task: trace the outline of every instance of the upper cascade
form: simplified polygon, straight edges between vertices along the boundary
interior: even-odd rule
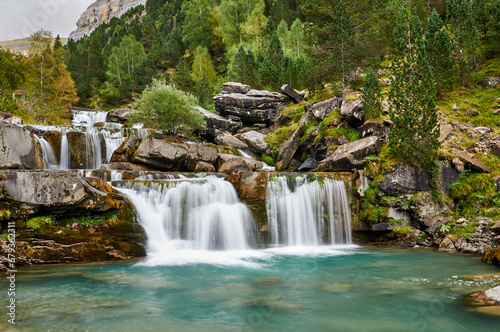
[[[68,38],[77,41],[85,36],[89,36],[101,23],[107,22],[114,17],[119,17],[131,9],[139,5],[146,5],[147,0],[97,0],[91,4],[81,16],[77,23],[77,29],[70,34]]]

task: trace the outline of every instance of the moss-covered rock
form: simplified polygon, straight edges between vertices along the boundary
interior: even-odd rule
[[[500,247],[495,249],[485,251],[482,257],[482,261],[488,264],[491,264],[500,265]]]

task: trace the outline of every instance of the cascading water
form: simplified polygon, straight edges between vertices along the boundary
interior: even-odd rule
[[[70,169],[70,153],[68,141],[67,137],[67,133],[62,136],[61,144],[60,157],[60,164],[59,169],[64,170]]]
[[[295,177],[280,175],[278,176],[269,176],[266,203],[268,218],[268,227],[273,245],[298,246],[316,246],[324,244],[351,244],[350,211],[344,182],[327,178],[320,180],[309,180],[307,175]]]
[[[101,142],[100,139],[99,134],[95,133],[86,133],[86,151],[87,169],[100,169],[102,164]]]
[[[43,138],[35,135],[40,144],[42,149],[43,157],[46,169],[57,169],[59,168],[58,164],[57,159],[53,150],[49,143]]]
[[[118,189],[127,195],[136,208],[140,222],[144,228],[148,239],[147,248],[148,256],[170,256],[180,250],[214,250],[218,251],[231,250],[243,250],[248,249],[248,238],[254,238],[252,230],[252,218],[248,208],[238,200],[238,196],[233,186],[229,182],[216,178],[192,179],[180,181],[152,182],[145,184],[141,182],[117,184]]]
[[[108,113],[103,111],[99,112],[91,111],[81,111],[73,110],[73,117],[72,122],[74,125],[83,126],[92,126],[97,123],[102,123],[106,122],[107,115]]]

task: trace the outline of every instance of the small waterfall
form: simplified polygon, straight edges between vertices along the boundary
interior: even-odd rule
[[[152,182],[146,184],[141,182],[117,184],[118,189],[126,194],[135,206],[141,223],[145,230],[148,240],[147,245],[148,255],[155,256],[168,256],[179,250],[215,250],[219,251],[248,249],[248,239],[253,238],[252,225],[252,218],[248,208],[240,202],[234,187],[228,182],[214,177],[204,179],[192,179],[180,181]]]
[[[70,169],[70,154],[69,145],[67,137],[67,136],[66,132],[62,137],[61,143],[60,160],[60,164],[59,169],[64,170]]]
[[[58,166],[57,159],[53,150],[53,149],[50,145],[43,137],[39,137],[35,135],[40,144],[42,149],[43,157],[46,169],[56,169],[60,168]]]
[[[85,111],[81,111],[73,110],[73,117],[72,122],[74,125],[81,126],[92,126],[97,123],[102,123],[106,122],[106,120],[108,112]]]
[[[323,244],[351,244],[351,228],[350,211],[344,182],[331,179],[316,179],[310,180],[307,175],[293,177],[281,175],[279,176],[271,176],[268,181],[266,204],[268,217],[268,227],[273,245],[300,246],[317,246]]]
[[[87,169],[100,169],[102,164],[101,141],[98,133],[93,133],[89,132],[85,134],[86,138],[86,159]]]

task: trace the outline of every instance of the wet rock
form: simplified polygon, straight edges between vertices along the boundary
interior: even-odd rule
[[[17,125],[21,125],[23,124],[23,120],[20,118],[9,113],[0,112],[0,122],[8,124]]]
[[[221,89],[221,93],[225,94],[229,94],[234,93],[244,94],[248,93],[251,89],[251,86],[236,82],[227,82],[222,85]]]
[[[223,173],[230,175],[234,173],[251,172],[250,168],[245,161],[244,158],[233,158],[223,163],[221,167],[219,168],[218,172]]]
[[[259,132],[255,131],[252,130],[241,135],[240,137],[241,141],[242,141],[247,144],[250,149],[251,150],[255,152],[260,154],[265,153],[268,148],[269,148],[269,144],[266,142],[264,140],[265,135]]]
[[[242,199],[248,200],[250,199],[265,202],[266,197],[267,181],[267,174],[259,172],[249,172],[241,174],[238,184],[236,188]]]
[[[362,107],[362,101],[358,99],[353,100],[349,100],[349,96],[343,100],[340,111],[340,114],[346,118],[350,122],[356,124],[364,122],[364,115],[365,117],[364,111]]]
[[[287,84],[281,86],[281,92],[285,94],[296,103],[298,103],[304,101],[304,97],[302,95],[298,93],[292,88]]]
[[[124,108],[121,108],[117,109],[112,109],[112,110],[108,112],[106,120],[107,122],[111,122],[123,124],[128,123],[128,117],[131,113],[132,111],[133,110]]]
[[[44,169],[44,164],[41,146],[33,135],[23,127],[15,125],[0,122],[0,169]]]
[[[101,149],[101,158],[100,162],[101,164],[106,162],[106,143],[103,134],[89,134],[81,132],[68,132],[67,134],[68,144],[71,156],[70,161],[70,169],[93,169],[96,162],[93,158],[97,155],[96,150]]]
[[[440,126],[440,135],[438,139],[439,142],[441,143],[445,141],[447,137],[451,134],[453,130],[453,126],[450,124],[447,124]]]
[[[480,161],[473,155],[467,152],[458,150],[456,149],[452,149],[451,152],[460,159],[459,160],[463,162],[466,169],[469,169],[476,172],[483,173],[489,173],[490,169],[485,164]]]
[[[125,140],[114,152],[111,158],[111,162],[131,162],[134,160],[134,156],[136,152],[142,141],[143,140],[135,136],[131,136]]]
[[[343,99],[340,97],[335,97],[322,102],[321,102],[311,105],[307,105],[306,107],[307,109],[316,119],[323,120],[333,111],[336,109],[340,109],[341,108]]]
[[[240,140],[229,133],[225,133],[219,134],[215,139],[215,143],[217,144],[226,146],[237,149],[248,149],[248,145]]]
[[[212,137],[216,137],[220,134],[224,132],[229,132],[233,133],[240,129],[242,125],[241,121],[237,117],[238,121],[234,121],[231,119],[227,119],[213,112],[211,112],[200,107],[197,107],[197,109],[204,117],[206,124],[206,134]]]
[[[370,155],[377,154],[381,144],[381,142],[378,137],[368,137],[363,139],[340,146],[333,154],[321,162],[316,170],[317,171],[350,171],[353,169],[359,169],[363,168],[364,162],[364,158]]]
[[[187,154],[184,161],[182,166],[182,170],[193,171],[196,169],[196,165],[200,162],[204,162],[209,164],[213,166],[216,164],[218,157],[217,149],[212,147],[199,144],[195,145],[189,145]]]
[[[485,251],[482,257],[482,261],[488,264],[499,265],[500,265],[500,247],[495,249]]]
[[[101,170],[110,171],[115,170],[130,171],[137,172],[155,170],[152,168],[144,165],[136,164],[128,162],[112,162],[108,164],[104,164],[101,166]]]

